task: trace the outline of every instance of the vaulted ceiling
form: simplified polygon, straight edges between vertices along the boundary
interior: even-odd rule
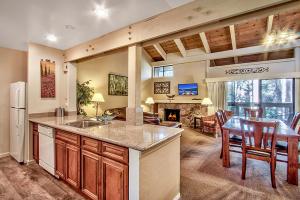
[[[291,11],[282,13],[262,18],[253,19],[239,23],[233,24],[230,26],[222,27],[214,30],[210,30],[202,33],[190,35],[173,40],[169,40],[152,45],[146,46],[144,47],[145,51],[149,54],[153,61],[161,61],[166,60],[167,54],[182,54],[182,51],[195,50],[202,50],[198,52],[210,53],[221,52],[229,50],[258,46],[262,45],[265,37],[272,32],[288,30],[292,30],[300,34],[300,10],[293,10]],[[211,67],[216,66],[254,62],[290,58],[294,57],[294,50],[292,49],[265,53],[259,53],[248,55],[211,60]]]

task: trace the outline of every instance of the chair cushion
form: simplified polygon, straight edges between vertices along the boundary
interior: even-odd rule
[[[203,124],[203,126],[211,127],[215,127],[216,126],[215,121],[204,121]]]
[[[288,148],[288,142],[284,141],[277,141],[276,146],[277,149],[280,150],[285,150],[285,152]],[[300,151],[300,144],[298,141],[298,151]]]
[[[241,136],[233,135],[231,137],[230,135],[229,141],[232,142],[237,142],[241,143],[242,141],[242,137]]]

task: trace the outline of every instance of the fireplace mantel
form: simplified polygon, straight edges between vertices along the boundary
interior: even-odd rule
[[[189,100],[181,99],[177,99],[173,100],[154,100],[155,103],[162,104],[201,104],[202,100],[195,100],[187,99]]]

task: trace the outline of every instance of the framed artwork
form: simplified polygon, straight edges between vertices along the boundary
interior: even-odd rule
[[[43,60],[43,58],[40,62],[40,68],[41,86],[41,98],[55,98],[55,61],[51,62],[50,60]]]
[[[109,74],[108,77],[108,95],[123,96],[128,96],[128,78],[129,77],[120,75],[114,74]]]
[[[170,94],[170,81],[166,81],[164,82],[154,82],[154,94]]]

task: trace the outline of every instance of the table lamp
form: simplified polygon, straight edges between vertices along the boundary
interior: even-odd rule
[[[98,115],[98,109],[99,105],[101,102],[105,102],[102,94],[100,93],[95,93],[91,101],[95,103],[96,107],[96,118]]]
[[[208,115],[210,115],[212,113],[210,109],[209,110],[209,106],[211,106],[213,104],[211,100],[209,99],[211,98],[206,97],[208,98],[204,98],[201,103],[203,105],[208,107],[208,111],[207,109]]]
[[[150,105],[150,112],[152,109],[152,105],[155,103],[153,98],[152,97],[148,97],[145,102],[145,103]],[[154,113],[154,112],[153,111],[153,113]]]

